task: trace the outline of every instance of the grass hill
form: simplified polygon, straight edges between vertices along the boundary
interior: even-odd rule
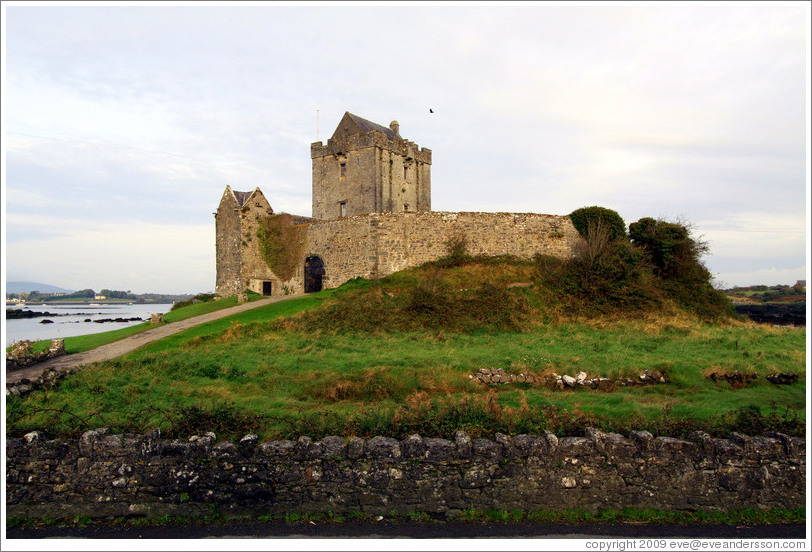
[[[756,435],[771,430],[799,436],[805,434],[805,328],[761,326],[737,317],[728,298],[710,285],[710,273],[699,260],[707,246],[693,239],[686,225],[645,218],[627,227],[617,213],[597,206],[574,211],[570,219],[584,238],[571,260],[540,256],[532,260],[469,256],[464,241],[450,240],[448,257],[374,281],[356,279],[339,288],[275,304],[182,332],[113,361],[94,364],[49,390],[7,400],[7,432],[17,435],[36,429],[58,434],[74,434],[99,426],[127,432],[142,432],[154,427],[178,438],[213,431],[220,437],[238,438],[250,431],[266,438],[322,437],[328,435],[451,437],[460,428],[475,436],[551,432],[561,435],[581,434],[589,426],[609,431],[649,430],[652,434],[683,437],[696,429],[721,436],[735,430]],[[177,309],[170,314],[182,318],[187,309],[204,309],[206,302]]]
[[[805,330],[762,326],[736,318],[711,289],[699,284],[690,294],[648,274],[620,274],[621,286],[600,267],[585,278],[586,265],[538,257],[534,262],[505,258],[477,258],[459,254],[375,281],[353,280],[340,288],[272,305],[178,334],[113,361],[95,364],[49,390],[7,400],[7,432],[18,435],[36,428],[52,434],[76,434],[93,427],[109,427],[117,431],[140,432],[159,426],[165,434],[182,437],[214,430],[220,437],[238,438],[250,431],[267,438],[322,437],[326,435],[450,436],[460,428],[476,436],[533,433],[550,430],[559,435],[581,434],[587,425],[610,431],[648,430],[657,435],[685,436],[696,429],[722,435],[734,430],[749,433],[772,431],[803,435],[805,412]],[[483,369],[534,376],[530,382],[486,385],[473,377]],[[554,375],[578,375],[612,380],[601,387],[560,388]],[[620,384],[645,372],[662,374],[665,384],[624,386]],[[796,374],[799,380],[789,385],[774,385],[765,376],[778,373]]]

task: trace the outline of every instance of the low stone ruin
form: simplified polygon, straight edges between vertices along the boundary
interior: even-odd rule
[[[799,377],[798,374],[792,373],[779,373],[766,376],[766,379],[772,383],[778,385],[786,385],[794,383],[797,381]]]
[[[751,373],[747,374],[736,370],[735,371],[722,373],[716,372],[711,373],[705,376],[715,382],[718,381],[725,381],[729,383],[733,386],[744,386],[758,379],[760,375]],[[765,376],[765,379],[776,385],[789,385],[795,383],[799,378],[798,374],[792,373],[776,373]]]
[[[65,354],[65,347],[63,339],[55,339],[51,341],[49,349],[38,353],[33,352],[33,347],[31,341],[24,340],[14,343],[6,356],[6,370],[9,371],[24,368]]]
[[[475,379],[485,384],[497,384],[520,383],[533,383],[537,380],[534,375],[521,373],[517,374],[509,374],[500,368],[482,368],[475,373],[469,376],[469,379]]]
[[[628,377],[615,380],[603,377],[594,377],[590,378],[586,372],[581,371],[575,377],[567,375],[560,375],[553,373],[550,380],[557,389],[575,388],[585,386],[594,389],[604,389],[616,386],[650,385],[667,383],[667,379],[665,375],[659,371],[655,372],[646,370],[636,378],[632,378]]]
[[[164,315],[161,313],[152,313],[150,317],[150,324],[153,325],[157,325],[165,323],[164,319]]]
[[[603,377],[594,377],[590,378],[586,372],[581,371],[576,376],[552,374],[546,381],[550,383],[557,389],[575,388],[585,386],[594,389],[610,389],[616,386],[649,385],[667,383],[667,378],[660,372],[646,370],[636,378],[625,378],[615,380]],[[469,375],[469,379],[478,381],[486,385],[520,383],[528,383],[532,384],[543,383],[544,379],[531,373],[508,374],[502,368],[482,368],[473,374]]]
[[[758,374],[751,374],[743,373],[737,370],[732,372],[720,373],[714,372],[706,376],[713,381],[726,381],[732,385],[745,385],[758,378]]]

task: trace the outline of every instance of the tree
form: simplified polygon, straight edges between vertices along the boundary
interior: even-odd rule
[[[647,217],[629,225],[629,235],[631,242],[644,250],[657,275],[663,278],[694,275],[699,268],[704,269],[699,259],[707,250],[707,243],[691,238],[689,226],[676,222],[670,222]]]
[[[587,238],[590,231],[590,225],[594,228],[599,224],[603,227],[608,234],[609,240],[627,239],[625,222],[619,214],[615,211],[607,208],[596,206],[579,208],[572,212],[569,216],[576,229],[582,237]]]

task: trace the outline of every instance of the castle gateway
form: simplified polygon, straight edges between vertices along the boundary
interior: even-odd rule
[[[237,192],[226,186],[216,213],[216,254],[217,272],[216,293],[220,296],[236,295],[247,289],[265,295],[311,292],[336,287],[355,277],[376,278],[446,256],[449,240],[464,238],[470,254],[498,255],[507,254],[528,259],[539,253],[569,258],[579,237],[569,217],[529,213],[459,213],[431,211],[431,151],[401,137],[397,120],[386,127],[346,112],[326,146],[321,141],[311,144],[312,174],[312,217],[275,213],[260,189],[249,192]]]

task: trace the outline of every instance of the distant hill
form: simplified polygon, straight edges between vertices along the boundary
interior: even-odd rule
[[[6,283],[6,293],[27,293],[33,291],[38,291],[42,293],[69,293],[75,290],[71,290],[43,283],[22,281],[10,281]]]

